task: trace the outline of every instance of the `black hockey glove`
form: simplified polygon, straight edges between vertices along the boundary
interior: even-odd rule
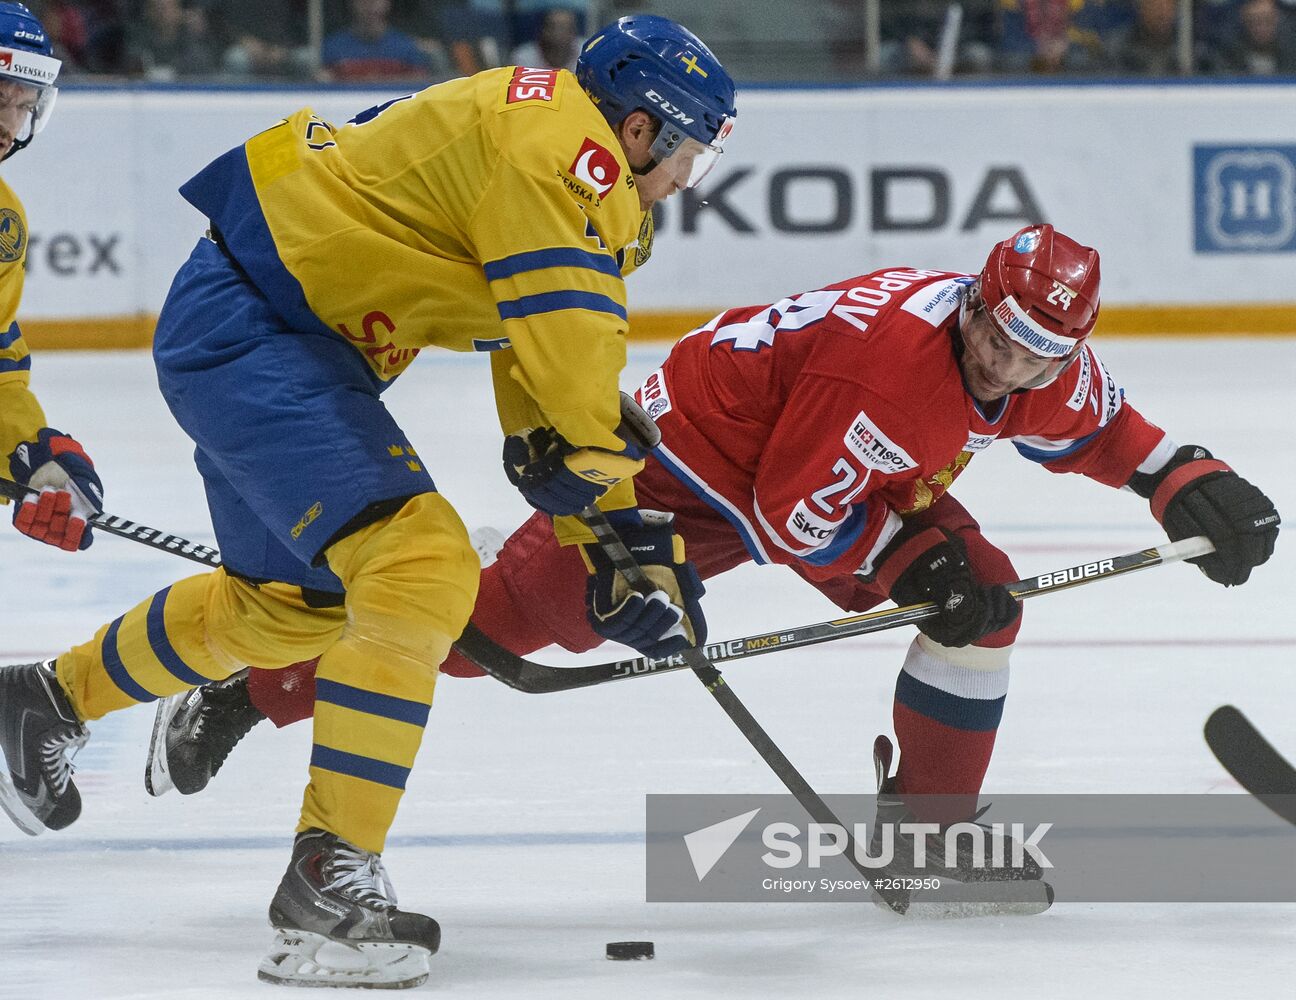
[[[967,560],[966,549],[961,539],[939,527],[931,527],[912,535],[900,534],[879,557],[876,577],[898,606],[934,601],[940,609],[939,615],[916,622],[918,629],[937,643],[953,647],[966,646],[1013,623],[1020,614],[1020,605],[1003,585],[988,585],[977,581]]]
[[[657,590],[646,598],[631,588],[597,543],[582,546],[590,576],[587,586],[587,617],[593,629],[601,637],[628,645],[648,657],[664,657],[705,642],[707,629],[700,602],[705,589],[693,564],[685,560],[683,540],[674,531],[674,515],[650,510],[626,509],[607,513],[607,519]]]
[[[1198,445],[1181,446],[1162,469],[1152,474],[1134,473],[1128,484],[1131,490],[1150,501],[1152,511],[1172,541],[1200,535],[1208,536],[1217,551],[1191,560],[1213,581],[1229,587],[1246,583],[1253,568],[1266,562],[1274,550],[1281,519],[1269,497]]]
[[[550,515],[575,515],[593,503],[615,484],[636,474],[643,466],[644,450],[628,443],[620,454],[599,448],[576,448],[552,428],[540,427],[506,437],[503,453],[503,463],[507,477],[532,507]]]

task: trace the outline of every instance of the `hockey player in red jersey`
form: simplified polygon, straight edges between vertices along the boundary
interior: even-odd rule
[[[1239,586],[1273,551],[1280,518],[1267,496],[1201,447],[1177,444],[1125,400],[1123,390],[1087,342],[1099,312],[1099,254],[1045,225],[1026,228],[995,247],[979,276],[896,266],[761,306],[729,310],[681,339],[636,395],[662,431],[662,443],[636,481],[641,510],[630,530],[643,562],[670,565],[678,556],[671,547],[672,521],[702,579],[749,561],[787,565],[847,611],[863,611],[889,598],[900,604],[935,601],[942,614],[923,621],[902,665],[894,700],[894,728],[901,751],[899,770],[884,791],[976,796],[988,765],[1008,690],[1009,658],[1022,616],[1004,584],[1019,577],[1007,556],[983,535],[975,519],[948,491],[975,455],[1001,439],[1052,472],[1072,472],[1140,494],[1173,540],[1204,533],[1217,551],[1193,561],[1216,583]],[[552,643],[580,652],[615,637],[653,656],[654,635],[595,546],[559,546],[545,516],[537,514],[515,532],[483,575],[473,622],[501,646],[523,655]],[[183,772],[190,791],[203,786],[240,734],[264,714],[282,725],[311,712],[307,663],[293,673],[252,671],[246,687],[205,692],[168,736],[173,777]],[[481,672],[454,652],[441,669],[462,676]]]

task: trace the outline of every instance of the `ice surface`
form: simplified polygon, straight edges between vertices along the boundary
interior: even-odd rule
[[[865,905],[646,905],[643,900],[643,795],[648,792],[762,792],[782,789],[692,676],[679,674],[563,695],[525,696],[488,680],[442,679],[421,754],[388,848],[387,860],[403,903],[436,915],[445,938],[426,991],[475,998],[989,996],[1038,998],[1280,996],[1296,981],[1296,905],[1059,905],[1042,917],[932,925],[901,923]],[[285,863],[305,775],[310,727],[255,730],[205,794],[148,799],[141,781],[152,708],[146,706],[99,721],[77,763],[85,814],[73,829],[32,839],[0,826],[0,998],[226,998],[272,994],[254,980],[256,963],[271,938],[264,911]],[[1030,602],[987,792],[1235,792],[1201,740],[1201,723],[1220,702],[1236,702],[1278,746],[1295,755],[1296,549],[1288,537],[1246,588],[1225,591],[1182,564]],[[1104,358],[1140,409],[1182,441],[1205,444],[1271,493],[1281,511],[1296,511],[1295,340],[1116,341],[1102,345]],[[207,543],[212,538],[187,441],[166,414],[145,353],[38,356],[33,379],[53,424],[81,437],[103,473],[110,511]],[[910,633],[894,632],[731,664],[725,673],[751,710],[822,794],[867,790],[872,736],[889,729],[892,686]],[[191,569],[180,560],[110,536],[75,557],[34,544],[0,524],[0,663],[53,655]],[[1142,501],[1075,477],[1052,477],[999,444],[973,463],[955,490],[1026,574],[1140,548],[1163,538]],[[389,403],[466,523],[512,528],[528,511],[502,479],[486,359],[428,352],[388,395]],[[707,610],[714,639],[835,617],[835,609],[785,569],[746,567],[710,583]],[[607,940],[655,940],[655,962],[609,963],[602,955]],[[665,346],[634,348],[625,386],[656,367]]]

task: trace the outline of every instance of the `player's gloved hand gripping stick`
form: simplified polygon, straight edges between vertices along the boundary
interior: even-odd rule
[[[105,513],[98,513],[87,518],[88,525],[96,529],[160,549],[212,568],[221,566],[220,556],[216,549],[154,528]],[[0,495],[19,502],[40,494],[40,490],[0,476]]]

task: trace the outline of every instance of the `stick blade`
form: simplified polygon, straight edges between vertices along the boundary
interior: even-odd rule
[[[1223,705],[1211,713],[1204,726],[1205,739],[1212,752],[1228,772],[1248,791],[1283,819],[1296,825],[1296,769],[1263,736],[1239,709],[1231,705]]]

